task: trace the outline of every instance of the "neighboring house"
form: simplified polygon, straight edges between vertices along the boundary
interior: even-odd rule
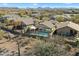
[[[35,30],[36,29],[35,24],[36,19],[30,18],[22,18],[21,21],[22,19],[21,23],[22,22],[21,26],[22,25],[21,27],[24,27],[24,32],[26,32],[28,28],[30,30]]]
[[[23,27],[29,27],[30,28],[35,26],[35,23],[36,19],[30,18],[22,18],[22,22],[21,20]]]
[[[45,22],[41,22],[38,26],[39,29],[44,30],[49,30],[50,32],[54,30],[55,28],[54,23],[53,25],[51,21],[43,21]]]
[[[22,23],[23,21],[23,24],[27,25],[25,26],[32,25],[33,25],[35,20],[31,18],[23,18]]]
[[[7,14],[2,17],[11,18],[20,18],[20,16],[15,14]]]
[[[32,12],[31,16],[33,17],[37,17],[41,15],[40,12],[40,11],[35,10],[33,11]]]
[[[3,21],[6,25],[7,29],[11,29],[12,27],[12,29],[16,26],[20,25],[21,23],[21,17],[19,15],[13,14],[8,14],[3,16],[4,20]]]
[[[59,23],[58,21],[51,19],[53,20],[50,20],[51,23],[55,25]]]
[[[11,22],[17,23],[15,22],[20,21],[21,17],[19,15],[13,14],[6,14],[8,15],[4,15],[3,17],[4,19],[5,17],[4,22],[9,21],[10,24],[13,24]]]
[[[33,17],[37,17],[41,15],[40,13],[32,13],[31,16]]]
[[[67,22],[62,22],[56,25],[56,29],[54,33],[55,34],[68,36],[72,36],[76,35],[79,31],[79,25],[69,21],[65,21]]]

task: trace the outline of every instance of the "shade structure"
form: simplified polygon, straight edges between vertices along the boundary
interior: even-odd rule
[[[32,25],[33,26],[28,27],[31,29],[36,29],[36,27]]]

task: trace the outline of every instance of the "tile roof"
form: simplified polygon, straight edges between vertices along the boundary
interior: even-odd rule
[[[22,22],[26,25],[29,25],[34,24],[35,19],[29,18],[23,18]]]
[[[63,22],[56,24],[56,29],[59,29],[65,27],[69,27],[77,31],[79,31],[79,25],[75,23],[68,21],[64,22]]]
[[[45,21],[39,24],[42,24],[50,28],[53,28],[54,26],[51,21]]]

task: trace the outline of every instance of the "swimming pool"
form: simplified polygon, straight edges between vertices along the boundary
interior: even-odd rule
[[[36,32],[34,33],[30,33],[30,35],[34,35],[44,37],[48,37],[49,36],[49,32]]]

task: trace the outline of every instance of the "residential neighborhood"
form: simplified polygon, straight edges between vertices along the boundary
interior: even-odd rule
[[[23,8],[7,7],[0,7],[0,56],[75,56],[79,55],[79,8],[52,8],[48,7],[42,8],[43,7],[31,8]],[[30,5],[28,4],[27,4],[28,6]],[[54,5],[52,4],[51,4],[52,6]],[[38,5],[40,5],[39,3]],[[49,5],[50,7],[50,4]]]

